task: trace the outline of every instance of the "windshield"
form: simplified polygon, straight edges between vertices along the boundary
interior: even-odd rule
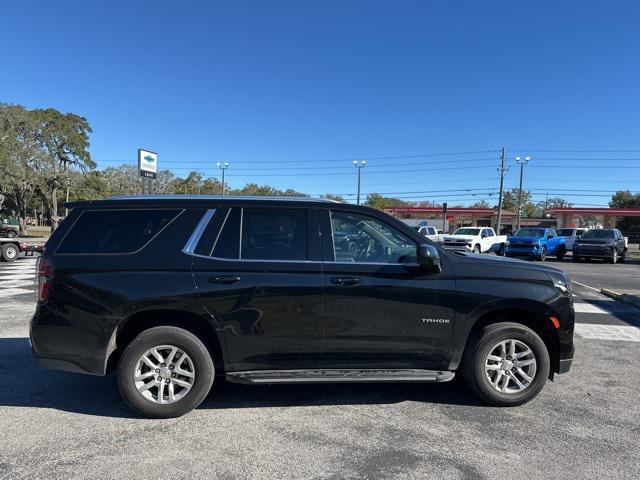
[[[558,236],[572,236],[573,232],[573,229],[559,229],[557,232]]]
[[[478,228],[459,228],[461,229],[457,229],[454,233],[454,235],[471,235],[475,236],[479,234],[480,229]]]
[[[581,235],[581,238],[586,239],[612,239],[614,235],[612,230],[589,230]]]
[[[525,228],[518,230],[515,236],[532,237],[540,237],[544,236],[544,234],[545,230],[543,229]]]

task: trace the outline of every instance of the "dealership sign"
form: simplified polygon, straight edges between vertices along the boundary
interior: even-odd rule
[[[148,178],[156,178],[157,172],[158,154],[154,152],[149,151],[142,149],[138,149],[138,164],[139,168],[140,176]]]

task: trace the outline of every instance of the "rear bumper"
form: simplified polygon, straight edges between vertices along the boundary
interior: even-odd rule
[[[39,366],[49,369],[88,374],[97,375],[105,375],[110,339],[106,334],[97,327],[71,322],[64,316],[57,313],[55,309],[46,304],[39,304],[31,320],[30,327],[30,342],[33,355]]]

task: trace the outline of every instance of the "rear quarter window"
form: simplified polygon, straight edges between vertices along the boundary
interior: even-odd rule
[[[178,215],[182,211],[175,209],[141,209],[139,210],[87,210],[82,213],[63,240],[55,253],[66,254],[98,254],[131,253],[140,249],[144,246]]]

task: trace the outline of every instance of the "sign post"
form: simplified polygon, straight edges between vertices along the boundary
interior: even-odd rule
[[[154,179],[157,177],[158,155],[157,153],[142,149],[138,149],[138,163],[139,173],[142,179],[143,194],[150,193],[150,179]]]
[[[443,215],[443,224],[442,228],[443,234],[446,233],[446,222],[448,205],[447,202],[444,202],[442,206]]]

